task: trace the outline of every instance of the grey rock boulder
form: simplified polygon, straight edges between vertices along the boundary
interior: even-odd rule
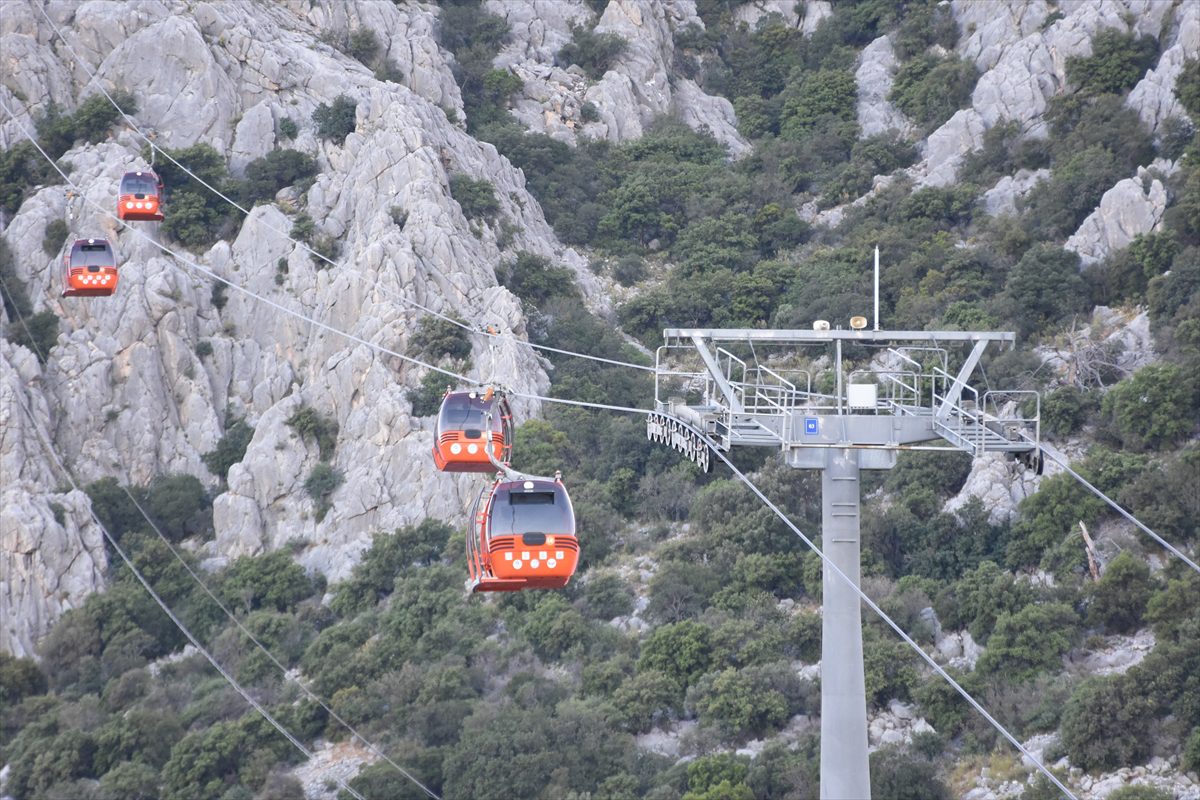
[[[869,137],[893,130],[905,137],[913,137],[917,132],[916,126],[886,98],[891,91],[898,64],[889,37],[882,35],[863,49],[855,75],[857,86],[857,112],[862,137]]]
[[[984,211],[990,216],[1015,215],[1019,212],[1017,204],[1019,200],[1026,196],[1037,184],[1050,176],[1050,170],[1045,168],[1036,170],[1020,170],[1012,176],[1004,176],[990,189],[983,196]]]
[[[1167,191],[1160,177],[1165,171],[1139,168],[1137,177],[1121,180],[1103,195],[1099,205],[1064,243],[1063,248],[1079,255],[1082,265],[1098,262],[1126,247],[1136,236],[1154,231],[1160,226],[1168,201]]]
[[[1196,58],[1200,53],[1200,5],[1193,3],[1183,3],[1175,6],[1171,40],[1162,42],[1163,50],[1158,62],[1133,89],[1125,100],[1127,105],[1137,111],[1138,115],[1152,132],[1159,132],[1164,121],[1173,117],[1188,117],[1176,94],[1176,83],[1183,70],[1184,60]]]
[[[90,515],[90,501],[83,492],[67,489],[68,474],[47,449],[52,441],[53,416],[40,367],[33,353],[0,338],[0,483],[0,651],[19,656],[34,656],[37,643],[53,621],[67,609],[79,607],[87,596],[102,587],[106,558],[100,531]],[[3,319],[6,327],[18,321]]]

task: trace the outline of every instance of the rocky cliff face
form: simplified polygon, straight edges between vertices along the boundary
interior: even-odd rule
[[[524,89],[512,112],[528,128],[571,143],[578,136],[619,142],[640,137],[648,124],[662,115],[673,115],[695,129],[707,128],[736,157],[748,152],[750,145],[738,134],[732,104],[724,98],[706,95],[693,80],[673,75],[674,33],[690,26],[705,27],[690,0],[612,0],[597,21],[583,1],[557,2],[550,0],[487,0],[487,10],[506,19],[515,35],[495,62],[523,79]],[[577,66],[555,63],[558,52],[572,39],[572,26],[583,26],[594,21],[596,33],[618,35],[627,43],[616,64],[598,80],[590,81]],[[583,119],[583,105],[592,104],[599,119],[590,122]]]
[[[476,337],[470,375],[536,394],[549,386],[542,363],[523,345],[524,323],[518,301],[496,282],[494,267],[520,250],[547,256],[574,269],[591,308],[605,314],[609,304],[582,256],[558,243],[518,170],[462,129],[463,106],[450,55],[438,45],[439,8],[434,4],[292,0],[275,4],[146,0],[124,3],[11,0],[0,17],[0,100],[16,114],[0,120],[0,147],[15,145],[52,102],[69,111],[99,86],[128,91],[138,99],[137,125],[167,148],[209,143],[239,172],[252,160],[281,145],[280,123],[289,118],[300,125],[292,146],[315,157],[322,171],[311,189],[254,209],[233,236],[199,253],[164,254],[151,223],[124,230],[86,201],[110,209],[121,172],[140,162],[141,138],[121,126],[102,144],[76,146],[61,161],[84,196],[68,199],[60,186],[36,191],[2,230],[36,309],[60,316],[60,334],[43,367],[29,351],[0,341],[0,620],[0,650],[27,654],[52,620],[102,584],[105,554],[82,493],[63,493],[62,477],[38,440],[41,431],[80,483],[108,476],[139,485],[171,471],[200,475],[214,493],[215,539],[201,555],[219,561],[298,541],[301,562],[338,579],[373,533],[430,516],[460,522],[479,482],[433,472],[429,420],[413,417],[410,396],[424,371],[378,348],[403,354],[423,306],[509,331],[492,352]],[[579,136],[621,141],[637,137],[662,113],[709,130],[737,157],[748,150],[730,104],[674,72],[674,35],[690,25],[703,25],[692,0],[611,0],[599,16],[583,0],[488,0],[486,8],[506,18],[513,33],[494,63],[524,80],[512,113],[528,128],[573,143]],[[1042,0],[956,0],[951,5],[963,31],[957,50],[984,71],[971,104],[924,141],[924,159],[910,171],[920,184],[947,184],[985,129],[1002,119],[1018,119],[1030,135],[1043,135],[1045,102],[1063,83],[1066,57],[1088,52],[1092,35],[1106,27],[1167,34],[1162,56],[1128,100],[1151,125],[1182,113],[1170,90],[1200,37],[1200,9],[1195,5],[1132,0],[1058,3],[1059,19]],[[41,250],[47,224],[69,218],[72,233],[108,236],[121,258],[121,293],[105,301],[58,298],[58,261]],[[1161,218],[1159,175],[1117,186],[1078,234],[1078,251],[1099,257]],[[285,422],[303,404],[335,419],[341,429],[332,465],[346,476],[322,521],[302,486],[319,457],[315,444],[298,436]],[[912,127],[884,101],[896,63],[886,38],[866,48],[858,70],[864,133]],[[596,81],[554,60],[578,23],[629,42],[615,66]],[[218,444],[231,411],[256,429],[246,454],[221,487],[200,458]],[[452,173],[491,181],[501,208],[496,224],[470,223],[448,191]],[[772,12],[808,34],[831,12],[831,3],[754,0],[735,9],[747,25]],[[341,245],[337,268],[323,269],[284,235],[301,209]],[[356,129],[340,146],[320,139],[310,118],[314,109],[344,93],[357,100]],[[386,80],[324,41],[364,27],[375,32],[396,80]],[[281,313],[234,289],[215,304],[211,280],[184,262],[190,261],[318,324]],[[995,191],[998,213],[1032,182],[1021,175]],[[521,402],[518,415],[537,414],[537,403]],[[596,122],[581,118],[585,102],[597,109]]]
[[[26,455],[39,452],[34,426],[20,418],[12,393],[26,391],[36,417],[81,483],[111,474],[124,483],[145,483],[158,473],[189,472],[219,488],[199,457],[216,446],[229,410],[256,428],[244,462],[234,467],[214,509],[217,536],[210,555],[228,558],[300,539],[306,564],[339,577],[372,533],[429,516],[460,520],[476,482],[436,475],[427,454],[432,442],[425,421],[413,418],[407,394],[423,374],[403,361],[263,306],[233,290],[223,308],[214,307],[210,281],[182,263],[188,259],[280,305],[400,354],[420,313],[405,300],[523,335],[519,303],[496,283],[493,269],[505,255],[491,226],[471,228],[447,188],[451,171],[490,180],[515,233],[508,250],[530,250],[582,268],[582,258],[560,251],[520,173],[449,121],[440,105],[462,108],[444,53],[433,42],[437,8],[366,2],[355,5],[199,4],[193,9],[166,3],[53,5],[49,14],[105,87],[127,89],[139,99],[138,124],[172,148],[207,141],[238,166],[274,147],[277,121],[289,116],[302,126],[295,146],[316,156],[323,172],[303,202],[324,233],[341,241],[339,267],[324,271],[283,235],[293,222],[275,205],[256,208],[233,240],[177,260],[156,248],[153,225],[118,232],[113,221],[78,198],[68,204],[61,188],[45,188],[29,199],[3,232],[37,309],[52,309],[63,321],[45,369],[27,352],[4,343],[4,586],[3,649],[23,653],[56,615],[99,586],[104,557],[82,495],[55,496],[61,478]],[[32,5],[11,4],[5,16],[3,51],[29,53],[38,72],[5,73],[4,99],[25,126],[53,100],[70,109],[88,79]],[[71,212],[73,233],[109,236],[121,258],[121,293],[109,300],[58,299],[57,261],[40,249],[45,226]],[[301,402],[337,420],[341,433],[332,465],[346,476],[327,517],[318,523],[302,486],[318,455],[284,423]],[[100,145],[79,147],[64,156],[85,197],[109,209],[121,172],[138,161],[139,140],[127,130]],[[366,68],[319,41],[318,32],[341,25],[372,25],[406,76],[406,86],[377,81]],[[520,392],[542,392],[548,381],[537,359],[511,337],[498,342],[494,377]],[[358,101],[357,129],[341,147],[318,141],[309,119],[314,108],[346,92]],[[488,347],[477,341],[474,375],[493,378]],[[4,145],[17,141],[16,123],[5,124]],[[280,258],[289,265],[285,283],[274,281]],[[393,205],[408,215],[403,228],[391,218]],[[63,507],[58,523],[48,508],[52,501]],[[211,355],[196,355],[201,341],[211,344]]]

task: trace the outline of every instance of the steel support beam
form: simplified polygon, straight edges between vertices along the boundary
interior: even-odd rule
[[[962,392],[967,380],[978,364],[988,342],[984,340],[976,341],[970,353],[966,359],[935,413],[935,417],[939,420],[945,420],[952,408],[959,406]]]
[[[823,570],[821,688],[821,737],[820,796],[822,800],[870,800],[866,706],[860,599],[852,587],[826,565]],[[823,511],[822,546],[827,557],[858,587],[860,580],[860,470],[857,451],[850,449],[826,450],[826,460],[822,475]]]
[[[693,335],[692,340],[697,351],[708,370],[710,375],[720,390],[732,413],[740,413],[744,411],[743,405],[737,397],[730,383],[721,372],[720,366],[715,357],[709,350],[702,337]]]
[[[793,343],[798,344],[830,342],[836,339],[885,343],[900,342],[937,344],[986,341],[991,341],[1011,344],[1015,343],[1015,334],[1011,332],[987,331],[884,331],[835,329],[826,331],[806,330],[734,329],[699,328],[667,328],[663,330],[664,339],[668,341],[686,339],[693,342],[697,336],[708,342],[748,342]]]

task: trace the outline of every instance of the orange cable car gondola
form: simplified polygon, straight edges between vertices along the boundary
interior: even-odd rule
[[[118,284],[118,273],[114,251],[107,240],[103,238],[76,239],[68,254],[64,255],[63,297],[80,296],[91,297],[114,295]]]
[[[163,188],[162,182],[154,172],[148,171],[125,172],[120,184],[117,211],[119,219],[126,221],[162,221],[164,217],[162,212]]]
[[[467,535],[468,587],[473,592],[564,588],[576,570],[580,553],[571,501],[559,474],[553,478],[525,477],[510,471],[501,475],[491,487],[482,490],[476,500],[469,518]]]
[[[513,439],[511,407],[504,392],[489,386],[485,389],[446,392],[438,415],[434,434],[433,455],[436,467],[442,472],[467,472],[490,473],[496,470],[490,456],[503,463],[509,463]],[[491,445],[491,456],[488,451],[489,440]]]

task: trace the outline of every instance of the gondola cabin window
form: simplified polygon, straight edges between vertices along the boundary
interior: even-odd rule
[[[110,245],[106,239],[77,239],[64,260],[62,297],[81,296],[110,296],[115,293],[118,282],[116,258]]]
[[[433,454],[436,466],[440,471],[490,473],[497,470],[492,458],[501,463],[509,463],[513,438],[511,410],[505,395],[489,387],[478,391],[450,391],[444,396],[434,432]],[[487,450],[490,441],[491,457]]]
[[[164,218],[161,209],[162,199],[162,185],[155,173],[148,171],[126,172],[121,181],[118,202],[118,216],[121,220],[138,221],[160,221]]]

